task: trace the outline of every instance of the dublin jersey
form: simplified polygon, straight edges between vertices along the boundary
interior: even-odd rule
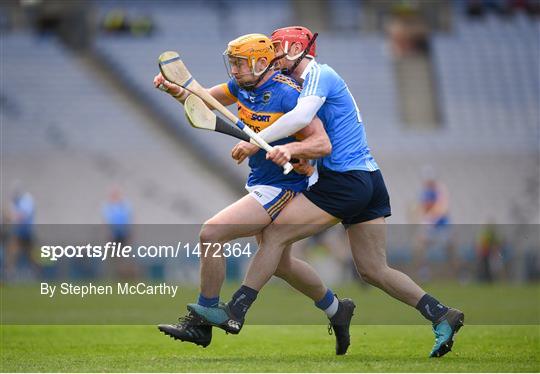
[[[331,170],[341,172],[355,170],[374,171],[379,169],[368,147],[365,130],[359,110],[353,97],[344,81],[332,68],[325,64],[319,64],[313,59],[306,69],[304,83],[300,97],[317,96],[325,99],[324,103],[317,113],[324,125],[325,129],[332,144],[332,150],[331,154],[320,159],[318,163]]]
[[[285,113],[293,109],[296,105],[301,88],[294,80],[279,73],[274,73],[264,84],[250,91],[242,89],[233,78],[227,83],[222,84],[225,93],[237,101],[238,116],[242,122],[256,132],[259,132],[272,124]],[[265,185],[273,186],[298,192],[307,188],[307,176],[292,171],[287,175],[283,175],[283,169],[272,161],[266,160],[266,151],[261,149],[249,158],[249,165],[251,169],[246,186]],[[295,137],[291,136],[269,144],[276,146],[296,141]]]

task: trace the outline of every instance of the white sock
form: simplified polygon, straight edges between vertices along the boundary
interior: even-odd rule
[[[324,311],[328,317],[328,318],[332,318],[336,313],[338,309],[339,303],[339,301],[335,295],[332,304],[326,309]]]

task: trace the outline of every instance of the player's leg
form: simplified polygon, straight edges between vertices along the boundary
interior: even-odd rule
[[[190,309],[208,322],[235,334],[239,332],[243,324],[245,315],[257,296],[258,292],[277,270],[285,250],[293,242],[312,235],[336,224],[339,220],[315,205],[303,195],[297,195],[283,210],[274,222],[263,230],[261,244],[257,253],[251,263],[243,285],[234,295],[225,308],[199,308],[193,304]],[[316,303],[333,305],[331,323],[333,327],[340,326],[333,330],[342,337],[347,340],[346,344],[341,344],[338,354],[344,353],[348,345],[348,330],[354,307],[354,303],[347,299],[340,301],[328,290],[324,297]]]
[[[296,289],[312,299],[317,307],[325,312],[330,321],[330,326],[334,331],[336,339],[336,354],[341,355],[345,354],[350,344],[350,338],[349,329],[355,306],[354,302],[350,299],[338,299],[331,289],[325,286],[313,267],[306,262],[294,257],[291,252],[293,247],[289,244],[284,251],[277,268],[275,275],[283,279]]]
[[[248,195],[234,204],[228,207],[206,222],[201,231],[200,239],[201,243],[223,243],[238,237],[249,236],[260,232],[261,228],[270,222],[269,212],[276,212],[271,208],[274,204],[267,204],[263,205],[252,196]],[[326,288],[311,266],[291,256],[290,250],[286,251],[279,272],[281,276],[290,282],[292,286],[314,300],[317,306],[331,316],[337,314],[331,310],[337,309],[339,302],[330,289]],[[201,256],[201,293],[199,297],[198,306],[211,307],[217,305],[219,298],[219,292],[225,276],[225,264],[220,257],[206,256]],[[181,336],[182,340],[196,342],[189,336],[185,336],[186,330],[193,335],[199,335],[203,329],[210,326],[200,326],[203,322],[197,318],[198,326],[188,329],[182,325],[182,334],[176,333],[175,337]],[[339,352],[345,353],[349,343],[340,343]],[[278,195],[273,200],[278,199],[282,195]],[[347,314],[343,310],[341,314]],[[348,303],[346,307],[351,308]],[[257,235],[260,239],[262,235]],[[189,317],[194,318],[191,314]]]
[[[243,285],[233,296],[230,305],[234,310],[234,314],[239,322],[231,326],[227,326],[226,316],[221,313],[217,316],[206,316],[208,321],[233,333],[239,333],[245,314],[255,299],[260,289],[272,276],[276,271],[285,248],[296,240],[310,235],[336,223],[337,219],[317,207],[301,194],[293,198],[283,209],[272,224],[268,225],[262,232],[260,246],[249,266]],[[188,309],[195,311],[200,315],[211,312],[188,304]]]
[[[262,231],[262,239],[261,244],[257,253],[251,262],[243,284],[252,289],[258,291],[266,284],[275,272],[281,259],[283,252],[287,246],[299,240],[310,236],[336,224],[340,221],[315,205],[302,194],[300,194],[293,199],[283,210],[274,222]]]
[[[431,357],[440,357],[452,349],[454,335],[462,326],[464,319],[464,315],[461,311],[445,306],[422,289],[407,275],[388,266],[386,259],[386,226],[384,218],[381,217],[370,221],[356,224],[349,227],[347,231],[356,268],[365,281],[381,289],[393,297],[417,309],[424,317],[432,322],[436,340],[435,344],[430,354]]]
[[[422,289],[405,274],[389,267],[386,260],[386,226],[384,217],[380,217],[373,220],[352,225],[347,228],[347,232],[354,262],[357,270],[363,280],[383,290],[393,297],[412,306],[416,306],[419,300],[425,293]]]
[[[261,232],[272,220],[262,205],[249,194],[227,207],[205,222],[200,233],[200,244],[202,249],[209,244],[222,245],[227,242],[239,238],[253,236]],[[217,305],[221,288],[225,278],[226,264],[226,258],[223,256],[215,256],[209,255],[200,257],[200,277],[201,285],[200,304],[204,306],[212,306]]]
[[[274,275],[282,279],[311,299],[315,302],[323,299],[328,290],[318,275],[313,267],[306,262],[297,258],[292,255],[292,245],[288,245],[285,249],[282,255]]]
[[[419,310],[422,315],[433,323],[436,336],[436,342],[430,357],[439,357],[450,351],[453,343],[453,335],[462,326],[464,317],[463,313],[455,309],[446,307],[433,297],[420,288],[412,279],[403,273],[388,266],[386,258],[386,223],[384,217],[390,215],[390,205],[387,191],[380,171],[371,174],[373,189],[371,201],[360,214],[347,220],[347,231],[354,262],[359,273],[365,281],[381,289],[393,297]]]
[[[226,266],[226,258],[221,255],[213,257],[215,249],[210,250],[205,254],[205,247],[214,248],[234,239],[258,234],[262,229],[271,222],[270,216],[259,202],[250,195],[246,195],[238,201],[227,207],[205,222],[200,233],[200,247],[201,251],[200,264],[200,277],[201,291],[198,298],[197,304],[206,307],[213,307],[219,304],[219,294],[225,278]],[[210,344],[212,336],[212,327],[190,312],[185,317],[181,317],[178,324],[160,324],[158,329],[172,338],[190,342],[206,347]]]
[[[244,282],[244,286],[256,293],[263,287],[275,271],[285,247],[294,242],[322,231],[340,221],[341,213],[357,205],[365,205],[364,198],[354,200],[355,196],[367,184],[356,175],[338,173],[325,168],[320,168],[318,181],[301,195],[297,196],[292,202],[288,204],[278,218],[263,231],[263,240],[258,252],[252,261]]]

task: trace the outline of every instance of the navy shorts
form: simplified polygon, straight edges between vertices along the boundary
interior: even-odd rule
[[[368,221],[381,217],[391,216],[390,199],[380,170],[370,172],[358,170],[343,172],[338,172],[325,168],[319,168],[319,177],[316,183],[303,193],[311,202],[333,216],[341,219],[345,226]]]

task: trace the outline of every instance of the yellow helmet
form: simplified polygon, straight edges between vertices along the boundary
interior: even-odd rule
[[[248,34],[239,37],[229,42],[226,50],[223,55],[226,57],[233,57],[246,59],[248,61],[248,65],[250,69],[255,76],[261,75],[264,71],[258,72],[255,71],[255,63],[261,58],[266,58],[269,64],[274,59],[275,55],[275,49],[270,39],[263,34]]]

